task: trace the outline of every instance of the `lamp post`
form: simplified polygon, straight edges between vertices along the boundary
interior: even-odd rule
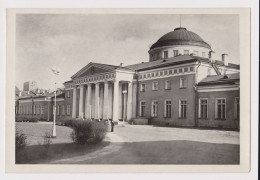
[[[55,95],[54,110],[54,115],[53,126],[53,130],[52,137],[55,138],[56,138],[56,90],[57,92],[56,85],[56,76],[55,77],[55,90],[54,95]],[[60,71],[60,69],[54,66],[52,68],[52,72],[56,75],[58,75],[59,75]]]
[[[124,103],[123,116],[123,127],[125,124],[125,117],[126,111],[125,113],[126,107],[126,98],[127,90],[123,90],[122,93],[123,93]]]

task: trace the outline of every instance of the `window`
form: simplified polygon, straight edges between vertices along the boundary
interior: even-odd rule
[[[184,72],[188,72],[188,67],[185,67],[184,70]]]
[[[38,106],[38,114],[42,113],[41,112],[41,108],[39,104]]]
[[[198,51],[194,51],[194,56],[198,56]]]
[[[239,120],[240,112],[240,106],[239,97],[236,97],[235,100],[234,116],[235,119]]]
[[[190,72],[193,72],[194,71],[194,67],[190,67]]]
[[[165,103],[165,117],[169,117],[167,118],[171,117],[171,100],[166,100]]]
[[[179,73],[177,71],[179,70],[175,69],[174,70],[174,74],[175,74]]]
[[[140,92],[145,92],[145,84],[140,84]]]
[[[166,59],[168,58],[168,51],[164,51],[163,55],[165,56],[163,56],[165,60]]]
[[[171,85],[170,80],[165,80],[165,89],[171,89]]]
[[[145,101],[140,101],[140,116],[143,117],[145,116]]]
[[[44,114],[44,105],[42,105],[41,108],[41,114]]]
[[[152,90],[158,90],[158,81],[154,81],[152,84]]]
[[[62,105],[62,115],[65,115],[65,105]]]
[[[199,118],[206,119],[208,118],[208,100],[203,98],[201,99],[199,99]]]
[[[202,57],[205,57],[205,52],[202,52]]]
[[[157,117],[158,115],[158,102],[159,101],[156,100],[152,101],[151,114],[152,117]]]
[[[179,73],[182,73],[183,71],[183,69],[181,67],[179,70]]]
[[[70,115],[70,105],[67,105],[67,115]]]
[[[67,93],[67,97],[70,98],[70,91],[68,89]]]
[[[186,118],[187,116],[187,101],[185,100],[180,100],[179,103],[179,118]]]
[[[186,80],[187,82],[186,78],[181,78],[180,81],[180,88],[186,88],[187,87],[187,83]]]
[[[160,76],[162,76],[163,75],[163,71],[160,71]]]
[[[169,69],[169,74],[172,74],[173,72],[172,68],[170,71]]]
[[[184,50],[184,54],[189,54],[189,50]]]
[[[178,56],[178,50],[173,50],[173,54],[174,58],[176,56]]]
[[[216,99],[215,112],[215,118],[220,120],[224,120],[226,117],[226,102],[225,98],[218,98],[220,99]]]

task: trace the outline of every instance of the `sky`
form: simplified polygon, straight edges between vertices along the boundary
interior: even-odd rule
[[[62,87],[64,82],[69,80],[74,74],[89,63],[93,62],[118,65],[122,62],[124,66],[149,61],[149,56],[148,51],[151,45],[157,41],[162,36],[180,26],[180,15],[162,14],[118,14],[90,14],[86,15],[82,14],[18,14],[16,17],[16,65],[15,69],[16,77],[16,86],[21,90],[25,81],[36,81],[39,88],[46,89],[54,89],[54,83],[57,82],[57,87]],[[186,14],[181,16],[181,26],[199,35],[205,41],[210,44],[215,53],[216,58],[220,60],[222,53],[227,53],[231,63],[239,64],[239,15],[190,15]],[[54,65],[61,69],[60,75],[54,75],[51,70]]]

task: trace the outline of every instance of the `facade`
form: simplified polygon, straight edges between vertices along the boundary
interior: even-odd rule
[[[172,31],[164,35],[149,48],[149,62],[144,62],[123,67],[122,65],[117,66],[106,64],[95,63],[91,62],[72,76],[70,80],[64,83],[65,88],[63,100],[57,102],[57,115],[61,117],[67,117],[89,119],[112,119],[116,122],[128,121],[137,124],[149,124],[179,126],[214,127],[231,128],[239,128],[239,65],[229,63],[227,54],[223,53],[218,61],[214,56],[214,52],[209,44],[203,40],[200,36],[184,28],[177,28]],[[63,112],[60,116],[58,112]]]

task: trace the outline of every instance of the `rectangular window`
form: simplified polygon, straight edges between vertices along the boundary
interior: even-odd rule
[[[178,72],[178,70],[176,69],[174,69],[174,74],[177,74]]]
[[[178,50],[173,50],[173,54],[174,58],[176,56],[178,56],[179,52],[178,54]]]
[[[171,89],[171,85],[170,80],[165,80],[165,89]]]
[[[145,101],[140,101],[140,116],[143,117],[145,116]]]
[[[199,118],[206,119],[208,118],[208,100],[203,98],[201,99],[199,99]]]
[[[168,51],[164,51],[164,57],[163,55],[164,59],[166,59],[168,58]]]
[[[140,92],[145,92],[145,84],[140,84]]]
[[[70,105],[67,105],[67,115],[70,115]]]
[[[215,112],[215,118],[221,120],[227,119],[226,118],[226,102],[225,98],[218,98],[220,99],[216,99]]]
[[[186,78],[180,78],[180,88],[186,88],[187,86],[187,82]]]
[[[189,50],[184,50],[184,54],[189,54]]]
[[[60,115],[60,105],[58,105],[56,106],[57,110],[57,115]]]
[[[158,102],[159,101],[156,100],[152,101],[151,114],[152,117],[157,117],[158,115]]]
[[[38,106],[38,114],[42,113],[41,112],[41,108],[39,104]]]
[[[190,72],[193,72],[194,71],[194,67],[190,67]]]
[[[152,81],[152,89],[153,91],[158,90],[158,81],[154,81],[153,83]]]
[[[44,105],[42,105],[41,108],[41,114],[44,114]]]
[[[184,72],[188,72],[188,67],[185,67],[184,70]]]
[[[186,118],[187,116],[186,117],[187,113],[187,101],[185,100],[180,100],[179,103],[179,118]]]
[[[239,120],[240,112],[240,106],[239,97],[236,97],[235,100],[234,116],[235,119],[238,120]]]
[[[183,69],[181,67],[179,70],[179,73],[182,73],[183,71]]]
[[[173,69],[169,70],[169,74],[172,74],[173,70],[171,70]]]
[[[165,103],[165,117],[169,117],[167,118],[171,117],[171,100],[166,100]]]

